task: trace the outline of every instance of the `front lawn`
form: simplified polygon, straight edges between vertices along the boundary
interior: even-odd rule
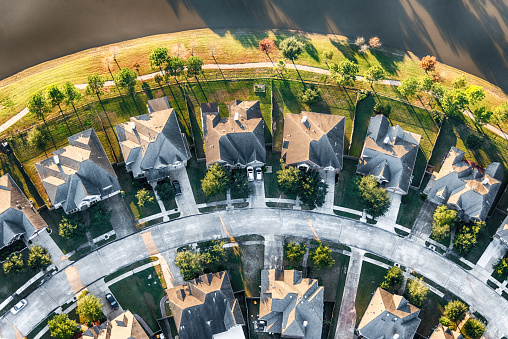
[[[187,162],[187,172],[194,196],[195,200],[197,204],[213,202],[226,200],[226,194],[220,194],[216,196],[210,197],[206,195],[202,189],[201,181],[205,176],[207,170],[205,161],[197,161],[194,154]]]
[[[68,253],[76,249],[80,246],[88,242],[85,232],[86,232],[84,224],[80,221],[80,226],[82,230],[82,237],[75,239],[66,239],[59,235],[59,226],[63,217],[67,217],[67,216],[61,207],[58,209],[51,210],[45,209],[41,210],[39,213],[46,222],[51,232],[50,236],[55,242],[64,254]]]
[[[415,223],[418,213],[423,205],[425,201],[422,197],[423,190],[424,190],[431,176],[426,174],[419,189],[417,190],[409,189],[407,195],[402,196],[401,203],[396,223],[407,228],[411,229]]]
[[[360,211],[363,211],[364,206],[359,197],[359,193],[357,187],[355,183],[355,178],[359,177],[356,172],[358,161],[350,159],[344,158],[343,161],[343,168],[338,174],[338,179],[336,184],[335,189],[334,205],[348,208]]]
[[[156,320],[162,317],[159,305],[160,301],[165,295],[165,291],[154,267],[149,268],[134,274],[114,284],[109,286],[111,291],[123,309],[128,309],[134,314],[140,315],[147,323],[151,329],[155,332],[160,329]]]
[[[507,214],[496,209],[491,216],[487,218],[486,223],[486,227],[482,230],[478,236],[478,242],[476,246],[465,256],[466,259],[476,264],[479,259],[492,240],[493,236],[501,225]]]
[[[375,291],[380,285],[384,281],[384,277],[388,270],[384,268],[368,262],[363,261],[362,266],[357,293],[355,306],[357,318],[356,323],[356,327],[359,324],[370,302]]]
[[[272,151],[273,148],[267,147],[266,152],[266,166],[272,166],[272,173],[264,173],[264,178],[263,178],[265,189],[265,196],[268,198],[288,198],[279,190],[277,178],[277,173],[281,168],[280,160],[281,156],[281,153]]]
[[[18,289],[22,286],[29,280],[38,273],[38,271],[30,269],[27,265],[29,250],[30,249],[26,248],[20,252],[22,256],[23,260],[25,264],[25,270],[20,273],[12,273],[5,274],[3,268],[3,263],[0,263],[0,302],[2,302],[14,293]],[[2,313],[5,312],[5,308]],[[55,258],[52,259],[55,260]]]

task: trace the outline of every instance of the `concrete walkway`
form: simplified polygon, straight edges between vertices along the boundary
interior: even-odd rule
[[[157,182],[152,182],[150,184],[152,188],[157,202],[161,211],[160,215],[163,217],[163,222],[165,222],[169,221],[169,218],[167,214],[166,215],[166,210],[163,202],[160,198],[156,190]]]
[[[257,181],[249,183],[250,188],[251,187],[252,191],[249,197],[250,205],[250,207],[255,208],[266,208],[265,195],[264,181],[263,180],[261,181]]]
[[[352,251],[349,264],[342,301],[340,308],[338,321],[335,334],[335,339],[350,339],[354,338],[354,332],[356,321],[356,312],[355,303],[359,280],[361,271],[363,256],[366,252],[352,247]]]
[[[283,254],[284,238],[281,236],[270,234],[264,235],[265,243],[264,250],[264,269],[268,270],[271,269],[283,269]]]
[[[325,197],[325,201],[322,207],[316,207],[316,212],[324,213],[333,214],[334,204],[335,181],[335,171],[328,171],[320,170],[319,173],[322,179],[328,185],[327,192]]]
[[[388,194],[390,198],[390,206],[386,214],[385,215],[378,218],[378,223],[381,223],[392,227],[396,224],[397,218],[399,212],[401,201],[401,195],[388,191]]]

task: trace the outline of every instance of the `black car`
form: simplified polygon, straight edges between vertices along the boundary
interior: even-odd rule
[[[119,308],[119,304],[118,303],[114,297],[111,293],[107,293],[105,297],[113,309],[116,310]]]
[[[172,182],[172,184],[175,190],[177,196],[182,194],[181,188],[179,182],[175,180],[175,181]]]

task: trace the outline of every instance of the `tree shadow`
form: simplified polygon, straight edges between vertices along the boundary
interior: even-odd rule
[[[314,45],[308,42],[305,45],[305,50],[310,57],[316,61],[319,62],[319,55],[317,50]]]
[[[346,43],[342,43],[334,40],[333,39],[329,39],[330,43],[341,53],[345,56],[344,57],[352,61],[354,61],[358,63],[358,55],[354,49],[352,49],[350,45]]]
[[[142,89],[144,93],[147,97],[150,100],[154,98],[152,92],[152,91],[148,83],[143,81],[142,84]]]
[[[384,70],[389,74],[395,75],[396,74],[399,67],[397,63],[399,61],[403,61],[403,56],[399,58],[393,54],[387,55],[387,53],[380,50],[372,49],[371,48],[370,52],[376,59]]]

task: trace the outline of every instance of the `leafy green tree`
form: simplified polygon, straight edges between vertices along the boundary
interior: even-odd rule
[[[167,62],[165,68],[165,72],[170,75],[174,77],[176,82],[178,83],[178,79],[176,78],[181,75],[185,68],[185,61],[180,58],[176,57],[170,57]],[[166,80],[167,82],[167,77]]]
[[[494,267],[494,269],[496,273],[503,281],[507,279],[508,277],[508,258],[502,258]]]
[[[159,197],[164,201],[170,201],[175,198],[176,193],[171,183],[167,181],[157,185],[155,189],[156,190]]]
[[[376,81],[383,80],[386,76],[384,69],[380,66],[376,65],[375,66],[371,66],[366,72],[365,77],[366,80],[370,82],[370,85],[372,89],[373,87],[373,82]]]
[[[177,253],[175,260],[175,264],[180,270],[181,275],[183,276],[185,280],[190,280],[196,278],[202,271],[201,263],[199,254],[193,251],[181,251]]]
[[[195,77],[197,81],[197,76],[202,74],[203,72],[202,67],[204,63],[203,62],[202,58],[201,58],[197,56],[192,56],[187,59],[186,63],[187,71],[187,76],[190,77]]]
[[[230,188],[232,192],[238,193],[240,195],[246,195],[250,194],[250,185],[249,187],[247,176],[245,171],[243,170],[236,170],[234,171],[233,171],[230,177],[229,188]]]
[[[125,67],[118,72],[114,78],[114,83],[118,86],[124,89],[127,89],[139,113],[142,114],[139,108],[135,98],[135,88],[137,81],[137,75],[135,71],[127,67]]]
[[[493,122],[494,122],[499,125],[501,123],[505,122],[508,118],[508,102],[504,102],[494,108],[492,118]]]
[[[432,225],[431,238],[438,241],[444,240],[446,238],[450,235],[451,227],[449,224],[441,224],[433,223]]]
[[[230,180],[228,175],[224,169],[220,164],[216,163],[209,167],[204,177],[201,181],[202,188],[207,196],[214,196],[226,193],[229,185]]]
[[[439,323],[443,325],[444,326],[449,327],[453,324],[452,323],[446,316],[443,316],[439,318]]]
[[[85,93],[89,95],[93,95],[95,94],[107,118],[110,125],[111,127],[112,125],[108,115],[103,103],[101,99],[101,95],[103,94],[103,89],[105,81],[103,77],[101,77],[98,73],[94,73],[94,74],[88,76],[88,81]],[[113,154],[116,160],[116,156],[114,152],[113,151]],[[107,133],[106,136],[107,138]]]
[[[291,262],[298,262],[302,261],[304,256],[306,252],[306,248],[305,244],[301,243],[290,242],[284,246],[284,255],[287,260]]]
[[[473,248],[477,245],[477,239],[478,235],[483,228],[485,228],[485,222],[480,221],[476,221],[471,225],[464,225],[460,230],[454,240],[454,244],[456,249],[462,254],[466,254]]]
[[[441,100],[443,97],[445,90],[445,89],[441,83],[436,82],[434,83],[433,83],[431,87],[430,94],[436,98],[436,99]]]
[[[301,101],[305,104],[310,105],[308,106],[313,106],[321,100],[321,93],[319,89],[311,85],[309,88],[305,89],[301,96]]]
[[[298,195],[300,188],[301,172],[295,167],[290,166],[286,168],[284,164],[281,159],[281,170],[277,171],[277,179],[278,185],[282,192],[287,195],[291,197],[295,197]]]
[[[471,85],[467,87],[465,91],[469,104],[474,105],[477,103],[481,102],[485,97],[485,93],[484,89],[480,86],[476,85]]]
[[[81,93],[72,83],[68,81],[63,86],[62,90],[65,96],[65,101],[67,105],[71,105],[72,106],[79,123],[82,129],[84,129],[84,127],[80,119],[76,109],[74,103],[79,101],[81,98]]]
[[[33,269],[46,269],[49,265],[53,264],[52,263],[51,257],[47,249],[41,246],[35,245],[30,248],[30,251],[28,259],[28,266]]]
[[[8,257],[4,262],[3,265],[3,269],[5,274],[13,273],[16,274],[23,272],[25,268],[23,259],[21,255],[22,254],[18,254],[14,253]]]
[[[417,307],[421,307],[423,303],[427,298],[428,293],[429,289],[426,285],[422,278],[416,278],[414,279],[409,279],[408,284],[408,291],[409,301]]]
[[[463,74],[461,75],[456,77],[452,82],[453,87],[456,89],[460,89],[466,87],[467,83],[467,80],[465,75]]]
[[[49,102],[50,103],[52,107],[58,106],[59,110],[59,111],[63,117],[68,129],[70,134],[72,134],[66,118],[61,108],[61,104],[65,99],[65,95],[61,89],[55,84],[49,87],[47,91],[47,95]]]
[[[328,62],[329,61],[333,58],[334,54],[333,50],[324,50],[322,54],[322,58],[323,58],[327,66],[328,67],[329,67]]]
[[[47,158],[46,146],[49,140],[50,139],[46,129],[44,129],[40,127],[35,127],[29,131],[27,138],[27,142],[30,147],[37,150],[42,151],[45,153],[45,154]]]
[[[401,83],[401,84],[397,89],[399,93],[406,97],[413,97],[416,93],[418,89],[418,81],[417,79],[413,77],[408,77],[410,78],[404,79]]]
[[[454,225],[457,219],[457,211],[449,209],[446,205],[441,205],[436,208],[433,215],[432,234],[431,234],[433,238],[439,241],[445,238],[450,235],[450,230]]]
[[[459,300],[453,300],[455,301],[450,301],[445,307],[444,311],[444,315],[451,321],[455,323],[456,325],[462,321],[465,317],[469,307],[461,301]]]
[[[298,59],[298,58],[303,52],[305,45],[304,43],[299,40],[295,37],[291,37],[284,39],[280,44],[280,49],[285,59],[290,59],[294,65],[294,60]]]
[[[385,214],[388,210],[390,206],[390,199],[388,194],[384,188],[380,187],[375,177],[371,176],[365,176],[355,182],[360,193],[360,197],[365,207],[366,212],[374,218],[380,217]]]
[[[334,265],[335,263],[334,259],[332,257],[332,252],[330,248],[320,243],[318,247],[311,251],[310,256],[314,264],[318,269],[326,267],[330,267]]]
[[[85,323],[93,323],[99,320],[104,317],[102,310],[103,303],[101,301],[102,299],[95,296],[89,293],[81,293],[79,297],[78,297],[76,313],[80,315],[80,320]]]
[[[52,142],[55,149],[57,149],[56,145],[49,131],[47,124],[45,120],[45,115],[48,109],[48,105],[45,96],[41,93],[37,93],[32,95],[28,101],[27,105],[29,112],[35,115],[39,118],[43,120],[47,133],[50,137]]]
[[[337,64],[332,64],[330,67],[330,73],[332,77],[337,83],[343,87],[346,86],[354,86],[356,78],[356,74],[358,73],[359,69],[359,65],[352,61],[348,60],[344,60]]]
[[[202,250],[200,254],[200,261],[204,264],[211,265],[223,262],[226,258],[226,254],[224,246],[226,242],[217,240],[212,240],[214,241],[207,242],[206,246]]]
[[[139,190],[138,191],[135,196],[137,200],[137,205],[140,207],[144,207],[145,205],[153,203],[155,201],[153,196],[151,196],[149,191],[144,188],[143,188]]]
[[[393,287],[394,286],[402,284],[404,282],[404,278],[402,270],[399,267],[393,266],[388,271],[385,277],[383,283],[379,286],[384,289],[389,289]]]
[[[445,113],[450,115],[451,114],[461,113],[469,104],[468,100],[467,95],[464,90],[460,89],[455,89],[451,90],[447,90],[445,91],[441,100],[441,104]]]
[[[150,53],[149,58],[149,63],[153,70],[158,68],[160,70],[161,74],[164,74],[162,68],[168,61],[169,57],[167,48],[163,47],[157,47]]]
[[[462,328],[462,332],[465,334],[467,338],[472,339],[480,339],[484,333],[485,331],[485,326],[482,322],[477,319],[471,318],[469,318],[466,322]]]
[[[72,339],[75,333],[77,332],[78,328],[76,321],[72,320],[68,318],[68,314],[63,313],[54,315],[52,319],[48,321],[48,325],[50,332],[51,338],[64,339]]]
[[[301,174],[301,179],[299,183],[300,187],[298,191],[298,196],[302,202],[308,206],[313,210],[316,206],[320,207],[324,204],[328,186],[325,182],[323,182],[318,172],[316,171],[309,171]]]
[[[493,112],[487,109],[487,108],[483,106],[475,109],[473,111],[474,118],[476,122],[482,125],[489,123],[491,121],[493,114]]]
[[[83,237],[84,235],[82,231],[79,226],[78,222],[73,218],[69,218],[63,217],[59,225],[59,235],[66,239],[77,239]]]
[[[417,86],[417,90],[421,92],[431,92],[433,84],[432,77],[427,75],[424,76],[417,79],[418,83]]]

